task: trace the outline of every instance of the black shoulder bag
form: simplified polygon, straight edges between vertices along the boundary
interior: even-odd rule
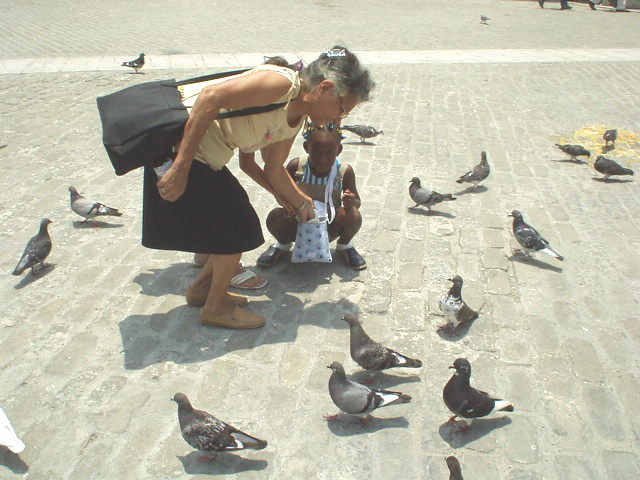
[[[249,69],[218,73],[194,78],[178,82],[173,79],[161,81],[147,82],[129,87],[112,94],[96,98],[103,130],[103,142],[116,174],[120,176],[145,165],[156,165],[165,159],[182,136],[188,116],[186,108],[182,103],[178,86],[240,74]],[[272,111],[285,105],[285,103],[278,103],[217,114],[216,119],[244,116]]]

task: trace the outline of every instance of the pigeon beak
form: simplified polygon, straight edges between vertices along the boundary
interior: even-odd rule
[[[514,216],[510,213],[506,216],[511,217],[512,217]]]
[[[331,368],[330,364],[329,366],[326,367],[330,369],[331,369]]]
[[[446,280],[453,282],[453,279],[452,278],[450,278]]]
[[[451,369],[455,369],[455,366],[450,366],[447,368]]]

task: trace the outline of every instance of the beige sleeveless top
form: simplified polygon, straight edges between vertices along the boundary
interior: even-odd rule
[[[181,94],[183,104],[187,107],[189,113],[202,89],[207,86],[220,83],[259,71],[273,71],[282,75],[291,81],[291,87],[287,93],[272,103],[280,103],[287,102],[285,106],[269,112],[239,117],[214,120],[205,134],[194,158],[210,165],[213,170],[220,170],[232,159],[235,148],[239,148],[243,152],[254,152],[270,144],[295,137],[306,121],[306,117],[302,118],[298,125],[290,127],[287,120],[287,111],[289,102],[299,94],[301,85],[299,74],[288,68],[272,65],[260,65],[246,72],[232,76],[178,87]],[[220,109],[220,113],[230,110]]]

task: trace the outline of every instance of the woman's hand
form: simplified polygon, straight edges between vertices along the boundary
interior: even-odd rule
[[[310,197],[304,197],[304,201],[302,205],[298,208],[296,213],[296,217],[298,221],[304,223],[314,218],[315,218],[315,211],[313,201]]]
[[[174,202],[182,196],[186,189],[189,171],[184,169],[180,168],[174,163],[167,171],[157,183],[158,190],[160,195],[164,200]]]
[[[273,194],[278,204],[283,207],[287,215],[287,216],[292,218],[294,217],[296,212],[294,207],[281,196],[278,194],[274,192]]]

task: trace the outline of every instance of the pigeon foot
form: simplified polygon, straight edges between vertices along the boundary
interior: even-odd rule
[[[454,327],[452,323],[447,323],[447,324],[439,326],[436,331],[448,333],[452,333],[454,331]]]
[[[323,416],[323,419],[328,422],[332,422],[337,421],[341,414],[329,415],[328,414]]]
[[[450,418],[449,419],[445,424],[446,425],[452,425],[456,423],[456,421],[457,415],[455,415]]]
[[[462,426],[459,427],[454,430],[454,433],[463,433],[463,434],[470,430],[470,425],[463,421],[464,422],[455,422],[458,423],[462,423]]]
[[[360,417],[359,419],[362,426],[366,426],[373,417],[369,414],[368,414],[364,417]]]
[[[217,458],[217,455],[202,455],[197,458],[197,462],[201,462],[202,463],[206,462],[211,463]]]

